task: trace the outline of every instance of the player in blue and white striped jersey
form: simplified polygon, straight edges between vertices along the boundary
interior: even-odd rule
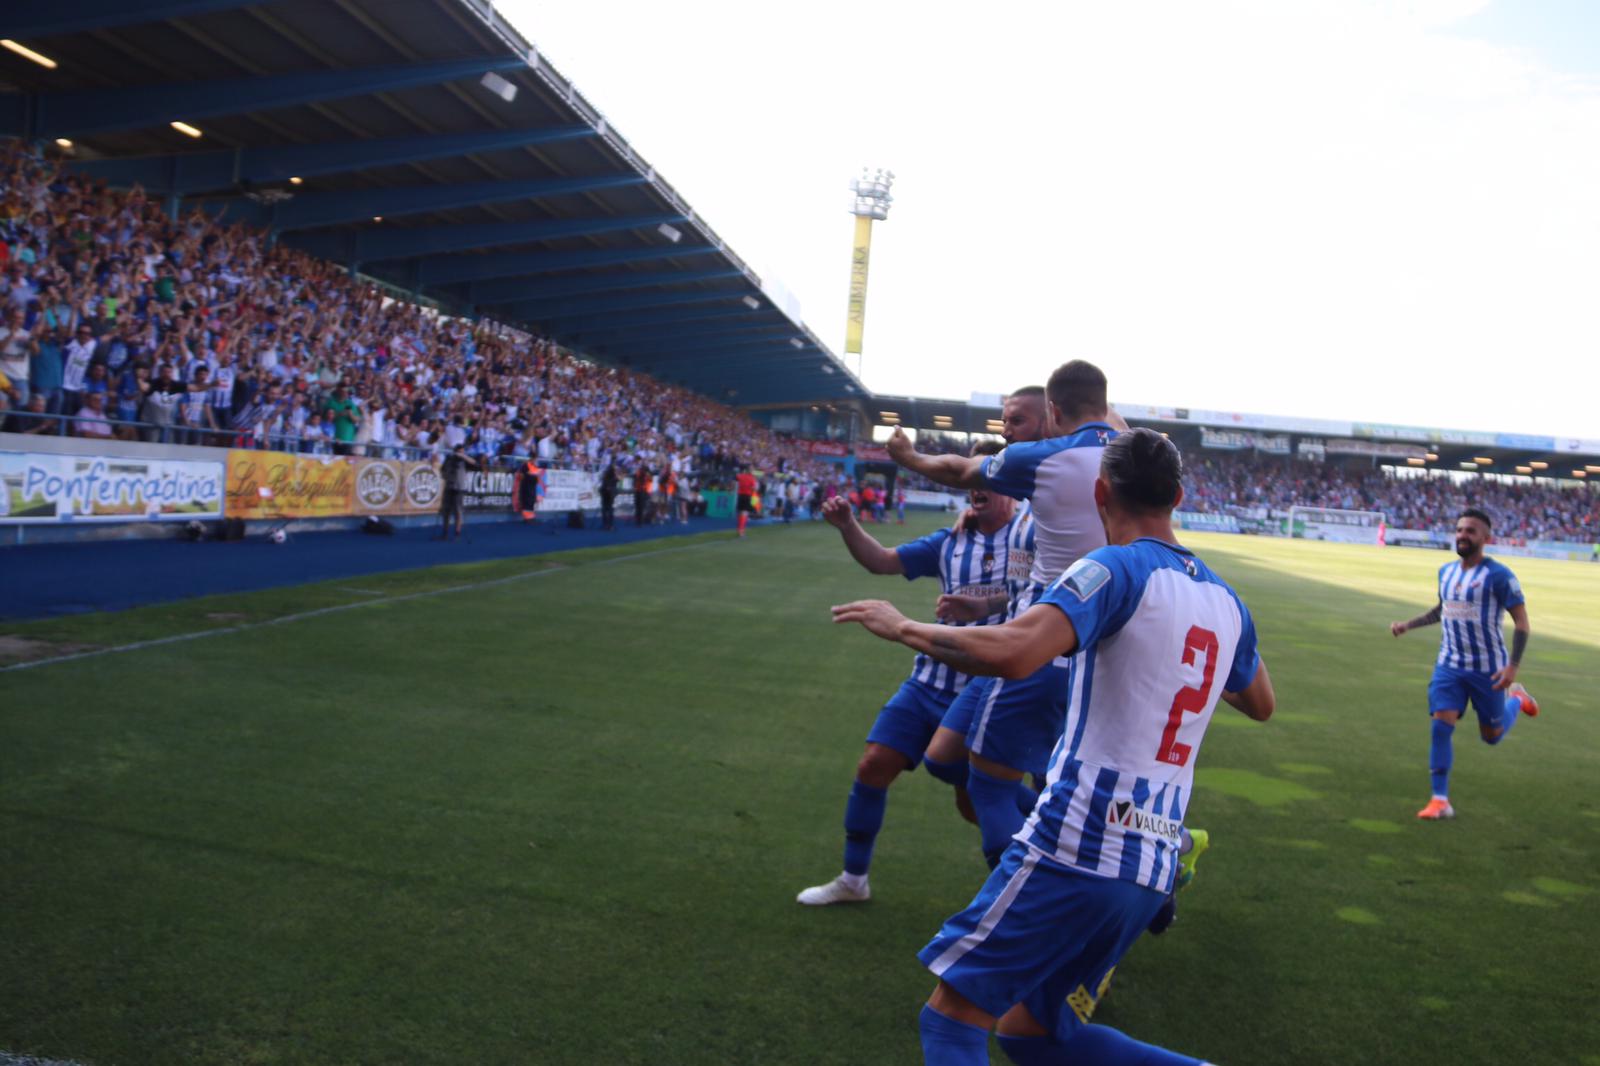
[[[1432,797],[1417,816],[1426,821],[1455,817],[1448,796],[1448,778],[1453,759],[1452,740],[1455,726],[1469,701],[1477,713],[1481,738],[1490,745],[1499,744],[1521,715],[1537,716],[1538,704],[1516,678],[1531,629],[1520,584],[1509,568],[1483,553],[1493,526],[1487,513],[1469,508],[1457,519],[1455,545],[1459,559],[1440,568],[1438,579],[1438,602],[1432,610],[1409,621],[1391,623],[1390,630],[1396,638],[1411,629],[1442,622],[1441,644],[1429,690],[1431,725],[1430,765]],[[1514,627],[1512,647],[1508,653],[1502,633],[1503,615],[1509,611]]]
[[[1033,678],[1007,684],[994,678],[977,678],[963,690],[946,717],[946,725],[962,731],[969,746],[977,744],[977,754],[971,757],[967,785],[980,830],[982,851],[991,869],[1038,797],[1023,777],[1026,772],[1042,778],[1050,749],[1063,728],[1069,671],[1067,659],[1049,663]],[[1002,610],[1008,619],[1029,607],[1043,586],[1035,583],[1033,569],[1037,543],[1031,501],[1023,498],[1016,508],[1008,540],[1005,602],[983,602],[955,596],[940,597],[940,618],[972,619]],[[1002,405],[1002,434],[1008,446],[1042,440],[1051,424],[1045,388],[1031,385],[1009,394]]]
[[[1092,364],[1076,359],[1055,370],[1037,400],[1043,417],[1025,433],[1017,433],[1011,418],[1019,401],[1027,401],[1032,390],[1018,390],[1003,409],[1009,445],[998,454],[984,460],[918,455],[901,433],[891,437],[888,449],[897,462],[940,483],[956,487],[985,487],[1028,502],[1034,548],[1028,581],[1015,587],[1009,612],[1013,617],[1027,611],[1049,582],[1087,552],[1104,545],[1105,537],[1092,494],[1103,448],[1125,424],[1108,409],[1106,376]],[[1063,658],[1044,665],[1028,679],[983,679],[958,702],[957,713],[968,712],[969,793],[980,826],[984,856],[992,868],[1029,812],[1016,802],[1025,774],[1041,775],[1063,726],[1071,663]]]
[[[873,847],[884,820],[888,787],[901,773],[925,762],[930,774],[961,790],[967,778],[963,731],[946,722],[952,704],[968,680],[967,675],[926,654],[917,655],[909,678],[881,709],[867,737],[846,806],[843,872],[832,881],[800,891],[796,901],[813,906],[870,899],[868,876]],[[1004,578],[1007,571],[1007,539],[1013,512],[1011,499],[979,490],[970,495],[973,522],[955,531],[945,528],[891,550],[884,547],[860,526],[847,499],[837,497],[823,505],[823,517],[838,529],[853,558],[871,573],[940,578],[943,598],[956,597],[985,601],[1004,595]],[[985,617],[957,621],[941,610],[940,625],[959,626],[1003,621],[999,610]]]
[[[918,956],[940,980],[919,1019],[926,1060],[953,1066],[986,1062],[989,1030],[998,1023],[1000,1045],[1015,1062],[1194,1066],[1197,1060],[1132,1040],[1089,1021],[1115,964],[1148,925],[1174,883],[1180,837],[1201,742],[1219,698],[1259,722],[1269,718],[1276,704],[1268,672],[1259,658],[1251,615],[1233,591],[1176,540],[1170,516],[1182,498],[1180,457],[1170,440],[1141,428],[1118,436],[1105,449],[1093,492],[1109,543],[1076,562],[1021,616],[999,626],[954,631],[910,622],[886,602],[865,601],[833,608],[836,622],[853,622],[972,673],[1023,678],[1056,656],[1081,651],[1065,733],[1053,752],[1045,794],[970,906],[950,919]]]

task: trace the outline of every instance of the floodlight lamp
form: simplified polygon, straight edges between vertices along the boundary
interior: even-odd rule
[[[52,70],[58,68],[58,62],[11,39],[0,39],[0,45],[9,50],[39,65]]]
[[[74,145],[70,139],[64,138],[57,138],[54,144],[63,149],[72,149]]]
[[[749,295],[745,295],[742,301],[746,307],[752,310],[759,309],[760,303],[757,299]]]
[[[820,365],[822,370],[825,374],[832,375],[836,373],[836,372],[832,365],[826,362]]]
[[[507,104],[514,102],[518,92],[518,87],[513,83],[492,71],[484,74],[480,80],[480,84],[489,91],[499,97]]]
[[[194,126],[185,122],[175,120],[170,123],[172,128],[192,138],[200,139],[203,135],[201,130]]]
[[[805,345],[801,339],[797,337],[792,337],[788,342],[796,349],[803,349]]]
[[[670,241],[675,244],[681,241],[682,233],[679,229],[667,223],[662,223],[657,228],[658,233]]]

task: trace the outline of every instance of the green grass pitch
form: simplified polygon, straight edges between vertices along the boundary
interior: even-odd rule
[[[815,910],[795,905],[794,892],[838,872],[844,798],[868,723],[909,667],[909,654],[827,620],[830,603],[881,595],[929,618],[935,588],[861,573],[830,529],[818,525],[630,549],[361,579],[365,591],[405,594],[545,569],[536,577],[0,675],[0,1049],[98,1063],[910,1063],[920,1061],[915,1016],[933,982],[912,955],[983,879],[974,830],[956,818],[947,788],[917,772],[893,787],[867,906]],[[1437,632],[1390,638],[1386,624],[1430,607],[1440,554],[1194,535],[1187,538],[1250,602],[1279,693],[1279,713],[1263,726],[1221,707],[1203,749],[1190,819],[1215,839],[1171,933],[1134,946],[1096,1019],[1222,1064],[1600,1064],[1600,707],[1600,567],[1510,559],[1526,590],[1535,632],[1523,678],[1544,706],[1497,749],[1457,730],[1453,824],[1419,825],[1412,814],[1428,796],[1425,693]],[[111,645],[364,599],[335,583],[13,628],[38,639]],[[892,542],[933,527],[926,516],[883,534]]]

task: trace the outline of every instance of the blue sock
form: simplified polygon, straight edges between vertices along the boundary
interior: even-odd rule
[[[1433,796],[1448,797],[1448,778],[1453,759],[1452,740],[1454,725],[1438,718],[1433,718],[1430,753],[1430,765]]]
[[[1503,709],[1499,725],[1501,729],[1500,735],[1489,741],[1490,744],[1497,744],[1506,737],[1521,716],[1521,698],[1513,695],[1506,695],[1504,702]]]
[[[1068,1064],[1075,1066],[1202,1066],[1200,1060],[1137,1041],[1115,1029],[1101,1025],[1080,1025],[1065,1042],[1053,1045],[1064,1053],[1061,1058],[1033,1060],[1043,1066],[1053,1063]]]
[[[957,788],[965,788],[967,781],[968,765],[965,761],[948,763],[936,761],[930,758],[924,757],[923,763],[929,774],[937,779]]]
[[[844,868],[847,873],[866,876],[870,865],[875,839],[883,823],[886,806],[887,789],[873,787],[855,780],[848,799],[844,823],[846,838],[844,853]]]
[[[1038,800],[1040,793],[1029,785],[1025,779],[1017,783],[1015,800],[1018,810],[1023,816],[1024,820],[1031,814]]]
[[[1049,1036],[1020,1037],[997,1034],[997,1041],[1005,1055],[1018,1066],[1065,1066],[1067,1059],[1062,1055],[1063,1045],[1057,1043]]]
[[[1019,782],[992,776],[974,766],[969,768],[968,791],[979,824],[982,850],[991,869],[997,865],[1000,856],[1009,845],[1013,836],[1023,825],[1025,818],[1018,810],[1018,796]]]
[[[925,1066],[985,1066],[988,1062],[988,1030],[952,1019],[925,1004],[919,1016],[919,1026]]]

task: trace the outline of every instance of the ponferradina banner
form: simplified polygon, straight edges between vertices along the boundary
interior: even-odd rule
[[[135,521],[219,518],[223,513],[223,466],[220,462],[60,454],[0,453],[0,523],[91,521]]]

